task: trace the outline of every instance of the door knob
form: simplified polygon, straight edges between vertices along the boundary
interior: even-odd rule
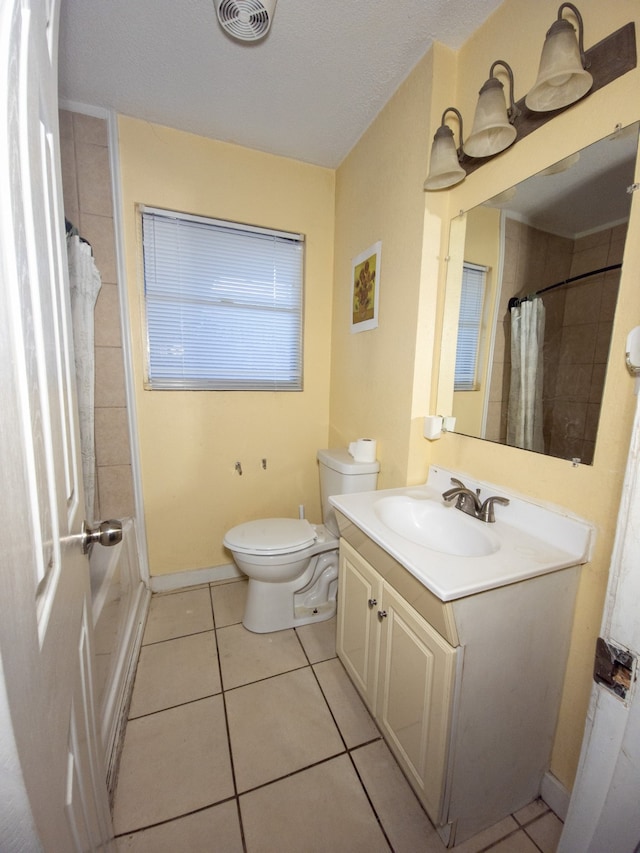
[[[388,614],[386,610],[379,610],[377,614],[380,621],[388,616]]]
[[[86,521],[83,524],[81,536],[82,546],[82,552],[85,554],[89,553],[91,546],[95,543],[108,547],[120,543],[122,539],[122,524],[120,520],[104,520],[97,526],[93,528],[89,527]]]
[[[372,599],[368,599],[368,604],[369,608],[372,608],[377,605],[377,600],[374,598],[370,598]]]

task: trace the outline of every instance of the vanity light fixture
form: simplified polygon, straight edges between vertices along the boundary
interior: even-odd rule
[[[462,141],[463,125],[461,113],[455,107],[449,107],[442,113],[441,125],[436,132],[432,146],[430,161],[430,168],[428,176],[424,183],[424,190],[436,190],[448,188],[461,182],[466,176],[466,172],[461,166],[459,160],[462,149]],[[456,148],[453,131],[445,123],[445,117],[448,112],[454,112],[458,118],[460,131],[460,147]]]
[[[542,52],[536,83],[525,99],[526,107],[535,112],[548,112],[568,106],[583,97],[593,86],[593,76],[588,72],[583,43],[583,22],[580,12],[572,3],[565,2],[559,7],[557,19],[548,30]],[[573,25],[561,16],[564,9],[570,9],[576,17],[578,24],[578,41]]]
[[[498,60],[491,65],[490,76],[480,91],[472,132],[468,140],[463,143],[462,118],[457,109],[450,107],[443,113],[441,125],[435,135],[431,153],[430,172],[423,186],[426,191],[451,188],[489,161],[491,157],[553,120],[560,110],[606,86],[637,67],[635,22],[631,21],[586,50],[583,45],[583,22],[580,12],[571,2],[560,4],[557,19],[548,31],[541,58],[537,81],[533,89],[514,104],[513,74],[506,62]],[[510,76],[510,105],[507,109],[502,83],[493,75],[497,65],[502,65]],[[445,115],[451,111],[457,115],[460,127],[460,146],[456,149],[451,129],[445,125]],[[578,39],[574,25],[561,16],[568,8],[578,21]],[[571,166],[570,161],[564,161],[561,168]]]
[[[497,60],[491,65],[489,78],[480,89],[471,135],[463,145],[464,153],[475,158],[490,157],[509,147],[516,139],[517,131],[513,124],[520,111],[514,104],[514,79],[511,67],[504,60]],[[495,66],[501,66],[508,72],[510,91],[510,104],[507,110],[503,84],[494,74]]]

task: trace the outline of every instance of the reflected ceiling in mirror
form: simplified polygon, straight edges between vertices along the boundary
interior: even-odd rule
[[[460,301],[460,277],[462,273],[462,305],[477,267],[484,272],[484,297],[476,312],[480,326],[477,343],[466,338],[460,313],[453,408],[457,432],[592,465],[631,200],[628,188],[633,182],[639,125],[634,124],[576,153],[466,213],[463,257],[446,289]],[[469,347],[476,361],[469,376]]]

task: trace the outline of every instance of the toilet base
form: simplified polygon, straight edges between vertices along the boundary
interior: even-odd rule
[[[335,599],[315,607],[302,606],[298,606],[294,608],[295,617],[296,621],[296,625],[303,624],[308,624],[317,621],[324,621],[333,617],[336,612],[336,601]]]
[[[318,622],[326,621],[335,616],[337,607],[335,599],[315,608],[296,607],[294,616],[278,620],[274,619],[273,614],[258,614],[245,612],[242,621],[243,626],[253,633],[269,633],[288,629]]]
[[[334,616],[336,611],[338,552],[334,550],[320,554],[312,559],[308,568],[302,576],[292,581],[282,583],[266,582],[249,577],[246,603],[242,622],[245,628],[255,633],[268,633],[328,620]]]

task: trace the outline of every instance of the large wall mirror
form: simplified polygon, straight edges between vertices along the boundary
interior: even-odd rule
[[[621,129],[456,218],[452,224],[446,312],[455,321],[450,338],[457,338],[452,412],[456,418],[456,432],[592,465],[631,202],[629,187],[633,182],[639,127],[637,123]],[[440,371],[450,386],[453,370]]]

